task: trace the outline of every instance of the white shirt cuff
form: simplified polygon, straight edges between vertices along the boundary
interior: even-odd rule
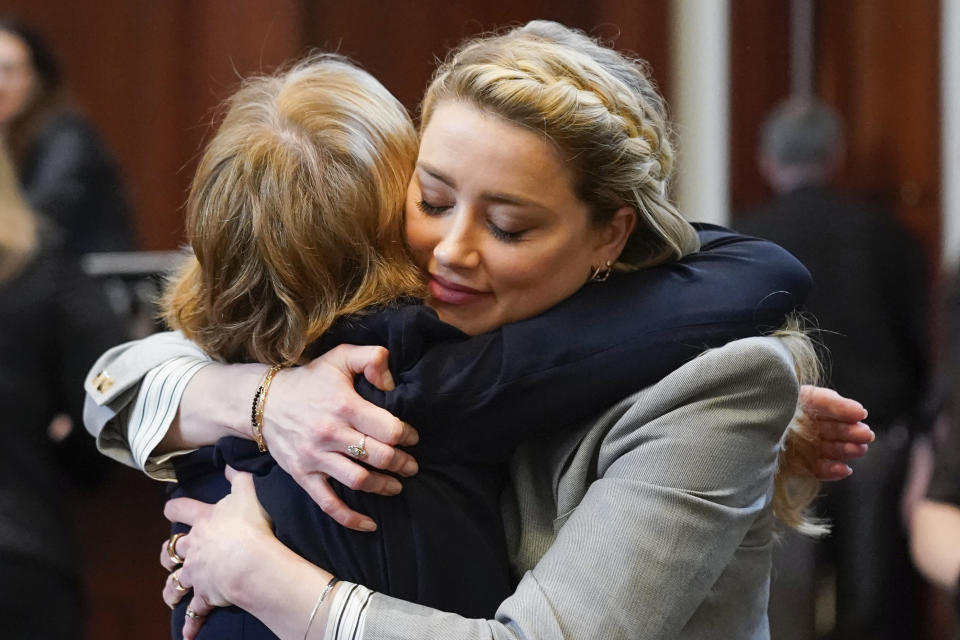
[[[189,356],[181,356],[167,361],[147,373],[135,401],[127,423],[127,438],[135,464],[153,478],[161,480],[175,481],[174,469],[168,460],[184,451],[153,458],[149,455],[167,433],[172,422],[176,415],[183,392],[191,378],[212,361]]]
[[[367,605],[374,592],[361,585],[341,581],[331,605],[323,640],[353,640],[362,639],[364,630]]]

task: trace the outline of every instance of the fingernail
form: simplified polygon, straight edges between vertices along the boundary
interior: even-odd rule
[[[417,431],[408,423],[404,423],[408,428],[408,432],[409,434],[408,439],[410,440],[409,445],[416,445],[419,441],[419,435]]]
[[[389,495],[395,495],[399,494],[402,490],[402,485],[398,480],[392,479],[388,481],[385,487],[385,493]]]
[[[392,391],[395,387],[395,383],[391,373],[388,369],[383,375],[382,382],[384,387],[383,391]]]
[[[359,529],[363,531],[371,532],[377,530],[377,525],[371,520],[364,520],[359,523]]]
[[[406,476],[410,476],[414,475],[418,473],[419,467],[418,463],[414,460],[411,459],[406,463],[401,470],[401,473]]]

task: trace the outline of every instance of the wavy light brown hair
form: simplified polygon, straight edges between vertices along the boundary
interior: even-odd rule
[[[282,73],[249,79],[226,103],[225,116],[199,163],[188,197],[186,227],[194,255],[168,285],[162,303],[165,320],[219,360],[285,364],[297,363],[307,346],[329,328],[336,318],[421,293],[422,283],[403,243],[403,203],[417,153],[416,132],[405,109],[377,80],[342,57],[320,53]]]
[[[21,191],[11,156],[5,145],[0,142],[0,283],[10,279],[26,264],[36,251],[38,244],[38,219],[26,201]]]

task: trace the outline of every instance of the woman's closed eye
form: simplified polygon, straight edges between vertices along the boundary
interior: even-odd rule
[[[492,220],[488,220],[487,223],[488,228],[494,237],[501,241],[511,243],[520,241],[527,230],[512,231],[504,229],[496,224]]]
[[[424,199],[421,199],[416,202],[418,208],[426,215],[433,216],[441,215],[452,207],[445,205],[436,205],[428,202]]]

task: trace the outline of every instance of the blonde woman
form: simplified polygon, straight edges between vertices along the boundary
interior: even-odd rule
[[[549,309],[578,290],[593,273],[599,281],[609,274],[611,264],[619,259],[627,266],[648,267],[678,258],[697,246],[696,235],[663,197],[664,183],[653,180],[648,186],[639,179],[629,183],[624,174],[616,180],[617,157],[623,157],[623,151],[609,147],[610,139],[603,140],[601,134],[625,130],[619,122],[600,132],[592,122],[575,137],[575,131],[549,131],[546,140],[522,126],[519,113],[485,112],[464,93],[444,94],[448,88],[440,85],[443,69],[434,84],[437,103],[425,102],[424,128],[417,172],[408,192],[406,237],[421,269],[429,274],[429,303],[441,319],[474,335],[495,330],[492,344],[506,353],[508,347],[537,350],[529,341],[511,341],[515,337],[536,338],[545,331],[551,339],[560,327],[560,336],[584,321],[584,313],[609,311],[616,318],[596,333],[609,334],[612,326],[620,330],[634,325],[637,314],[631,310],[636,303],[622,287],[647,280],[639,274],[631,276],[613,276],[609,282],[585,289],[565,304],[545,314],[546,324],[537,325],[537,314]],[[710,411],[710,434],[715,427],[720,449],[733,453],[731,446],[739,452],[735,457],[749,468],[751,503],[740,515],[740,526],[755,531],[759,540],[768,534],[772,478],[779,438],[796,405],[796,386],[791,359],[786,351],[774,342],[741,344],[730,348],[736,363],[742,356],[748,363],[747,367],[768,380],[770,388],[763,391],[765,399],[752,417],[748,413],[738,416],[737,424],[744,428],[741,435],[724,434],[722,410],[714,417]],[[440,496],[439,487],[454,488],[457,477],[470,478],[468,467],[484,463],[488,452],[472,445],[470,429],[459,429],[445,441],[443,431],[433,430],[429,442],[425,436],[418,452],[431,466],[424,465],[418,478],[408,481],[403,497],[352,504],[360,509],[375,503],[383,506],[380,541],[389,541],[397,520],[389,514],[390,504],[398,504],[401,511],[413,508],[418,502],[416,491],[432,487],[434,497]],[[558,348],[556,340],[546,340],[543,347],[556,350],[560,364],[569,367],[579,364],[590,385],[574,377],[549,377],[556,373],[556,363],[548,359],[546,365],[525,364],[507,371],[542,376],[548,392],[557,393],[549,384],[554,381],[565,396],[536,404],[544,421],[554,406],[565,406],[569,394],[584,393],[576,387],[589,386],[588,397],[604,393],[608,385],[619,382],[619,375],[602,378],[604,368],[585,362],[578,336],[572,349]],[[197,570],[204,565],[203,555],[193,557],[193,551],[204,541],[204,535],[191,532],[169,550],[186,558],[185,567],[171,579],[168,589],[169,602],[175,602],[174,592],[181,587],[196,586],[199,595],[191,604],[188,634],[195,632],[198,620],[208,613],[210,604],[224,604],[224,599],[208,591],[203,571]],[[451,500],[441,499],[435,507],[439,514],[433,520],[418,522],[414,516],[404,526],[425,528],[440,527],[433,540],[443,539],[443,527],[450,525],[449,516],[464,516],[476,526],[486,524],[477,520],[477,512],[497,520],[495,504],[490,506],[490,488],[499,486],[488,471],[483,471],[488,480],[484,485],[466,479],[464,485],[487,489],[457,494]],[[190,400],[184,395],[180,410],[180,418],[155,451],[175,449],[179,444],[202,443],[211,434],[206,425],[191,424]],[[320,633],[328,616],[330,600],[348,607],[366,592],[339,586],[327,600],[329,589],[323,588],[310,616],[306,631]],[[294,370],[268,373],[269,379],[277,380],[269,402],[278,414],[288,412],[277,393],[285,385],[289,390],[296,386],[295,380],[315,379],[316,368],[312,365]],[[638,158],[644,154],[650,159],[656,159],[659,167],[633,162],[633,178],[642,178],[636,171],[655,169],[664,181],[669,173],[670,143],[662,136],[652,154],[650,146],[637,145]],[[661,275],[682,308],[686,288],[679,286],[680,281],[699,282],[702,274],[695,261]],[[754,332],[757,315],[771,310],[757,304],[774,289],[769,289],[742,308],[746,315],[731,314],[726,331]],[[221,382],[237,375],[252,381],[262,378],[264,368],[248,366],[225,369],[208,367],[198,372],[191,382],[220,378]],[[555,25],[532,25],[526,34],[514,37],[519,41],[544,42],[561,54],[566,46],[534,33],[538,29],[549,29],[577,39],[578,46],[590,43],[586,38]],[[475,557],[484,557],[484,552],[460,536],[476,535],[470,529],[454,527],[446,543],[450,546],[460,545],[460,556],[467,565]],[[747,384],[756,389],[756,378],[745,381],[721,367],[716,372],[718,386],[696,390],[710,398],[726,396],[722,386]],[[281,637],[304,634],[304,626],[268,611],[261,619]],[[649,124],[651,133],[666,136],[658,102],[642,108],[633,115]],[[401,563],[400,579],[412,579],[416,584],[429,583],[433,578],[429,572],[419,577],[404,574],[417,569],[405,566],[401,547],[393,550],[388,542],[385,561]],[[715,519],[729,510],[719,504],[701,514],[703,531],[712,530],[712,537],[731,542],[722,531],[713,530],[721,524]],[[739,571],[744,563],[750,569],[737,581],[751,584],[753,590],[760,588],[753,581],[765,584],[762,568],[745,557],[736,563]],[[670,509],[658,515],[656,501],[645,503],[633,505],[631,500],[621,505],[630,513],[649,508],[651,523],[675,515]],[[695,331],[685,340],[682,333],[672,334],[665,344],[680,347],[690,355],[690,340],[702,344],[718,336],[698,336]],[[565,149],[599,149],[607,146],[607,153],[585,158],[585,166],[570,165]],[[594,167],[602,158],[607,160],[611,178],[602,185],[594,182],[601,176],[590,175],[584,166]],[[642,349],[622,362],[608,359],[606,368],[615,371],[636,369],[634,359],[644,354]],[[358,558],[327,557],[328,563],[344,563],[362,567],[377,564],[361,552]],[[193,524],[188,510],[198,508],[195,502],[171,502],[170,515],[184,514],[184,521]],[[515,380],[522,381],[520,388],[532,392],[522,376],[492,381],[493,391],[502,393]],[[689,471],[685,457],[674,458],[665,450],[665,460],[677,460],[675,481],[681,481]],[[420,384],[421,379],[416,376],[400,377],[396,396],[415,402],[415,395],[404,395],[404,383]],[[263,436],[270,447],[283,446],[275,428],[269,431],[264,412]],[[626,60],[619,58],[622,67],[616,70],[629,75],[632,68],[638,83],[649,87],[645,78]],[[714,356],[707,356],[686,366],[701,374],[715,365],[703,364]],[[348,442],[351,455],[364,457],[366,440]],[[431,485],[431,478],[445,468],[462,467],[441,482]],[[706,315],[699,318],[700,325],[708,325],[717,320],[710,309],[710,301],[704,297]],[[442,370],[414,368],[415,374],[422,376],[433,375],[442,386]],[[674,453],[679,454],[692,442],[677,432]],[[741,437],[756,437],[758,447],[752,454],[743,448]],[[684,398],[694,400],[688,384],[680,384],[674,401]],[[430,394],[432,388],[423,384],[422,391],[443,408],[444,393]],[[465,571],[472,579],[491,568],[478,566],[474,569],[461,568],[459,579]],[[605,349],[608,355],[620,353],[609,349],[623,347],[629,340],[617,339]],[[507,432],[493,431],[494,441],[484,443],[489,447],[500,447],[497,438],[507,437]],[[456,572],[458,555],[438,548],[436,552],[450,553],[449,568]],[[456,445],[469,447],[466,460],[455,458]],[[338,529],[325,529],[321,541],[336,540]],[[576,401],[565,412],[571,420],[578,419]],[[662,465],[641,466],[637,471],[667,471]],[[221,424],[233,422],[228,416],[218,415],[210,422]],[[340,490],[342,499],[362,498],[361,494]],[[106,360],[118,363],[131,352],[125,351],[117,358],[115,353]],[[486,541],[495,545],[500,535],[487,529],[489,536]],[[594,347],[605,338],[601,335],[583,342]],[[685,319],[695,327],[699,317],[692,311]],[[632,451],[639,443],[621,443],[607,454],[622,446]],[[427,421],[431,404],[425,404],[420,415]],[[613,529],[626,536],[630,533],[621,523]],[[229,571],[227,567],[206,565],[213,572]],[[700,527],[695,526],[689,531],[692,544]],[[469,504],[471,495],[488,505]],[[500,413],[523,407],[502,405]],[[594,45],[600,59],[604,58],[606,50]],[[297,599],[286,593],[284,607]],[[473,409],[468,401],[465,406],[467,421]],[[446,421],[456,420],[456,415],[440,415]],[[589,113],[582,121],[594,120],[597,113]],[[730,561],[729,557],[724,563],[710,565],[723,569]],[[372,398],[377,395],[370,386],[365,389]],[[407,343],[402,341],[395,345],[401,352]],[[463,208],[455,206],[451,201],[464,202]],[[512,397],[506,392],[500,399],[507,401]],[[546,432],[555,425],[546,420]],[[630,136],[626,136],[628,146],[635,144]],[[361,541],[363,534],[354,534],[354,540]],[[458,372],[456,367],[447,366],[446,371]],[[670,389],[678,380],[664,383]],[[198,261],[203,265],[204,259],[198,250]],[[562,120],[552,116],[543,122]],[[639,455],[651,455],[644,447]],[[324,572],[311,573],[311,580]],[[498,425],[487,425],[488,430],[495,430]],[[100,402],[102,410],[110,399]],[[412,547],[409,552],[416,553],[420,547]],[[460,161],[452,152],[464,155]],[[98,411],[91,403],[91,415]],[[650,99],[657,97],[650,88]],[[782,317],[782,310],[772,315]],[[429,509],[416,511],[425,515]],[[635,226],[643,231],[634,234]],[[666,329],[677,329],[669,323]],[[724,472],[724,483],[730,479]],[[467,76],[475,71],[467,68]],[[401,368],[403,375],[411,371]],[[390,407],[388,393],[385,404]],[[474,434],[481,446],[484,442]],[[302,351],[294,354],[297,360]]]
[[[98,287],[84,277],[75,263],[62,257],[20,192],[9,154],[0,144],[0,409],[3,413],[1,431],[4,444],[0,458],[0,571],[4,578],[0,587],[0,614],[6,636],[45,639],[79,639],[82,626],[80,583],[74,545],[62,502],[65,466],[61,457],[89,475],[97,469],[83,466],[98,460],[82,433],[55,444],[46,431],[57,413],[66,413],[79,425],[83,400],[75,389],[100,351],[125,335]]]

